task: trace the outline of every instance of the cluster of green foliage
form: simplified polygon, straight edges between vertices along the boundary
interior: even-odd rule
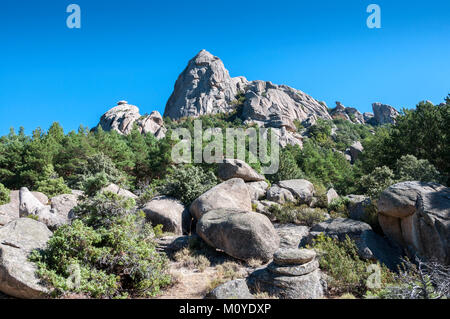
[[[368,286],[367,282],[371,273],[368,269],[372,262],[363,260],[359,257],[357,247],[354,241],[347,236],[344,241],[339,241],[321,234],[313,240],[311,247],[319,253],[319,257],[320,268],[324,270],[330,278],[328,283],[331,294],[337,294],[350,293],[357,297],[361,297],[371,290]],[[381,287],[394,282],[394,275],[386,266],[377,264],[381,270]]]
[[[277,205],[273,205],[268,209],[272,219],[282,224],[287,223],[293,223],[301,225],[305,225],[310,227],[325,220],[326,218],[325,211],[319,208],[311,208],[306,205],[297,206],[293,203],[288,203],[280,207]]]
[[[107,192],[92,198],[88,198],[77,207],[77,214],[80,219],[76,219],[72,224],[63,226],[56,230],[43,251],[33,251],[30,259],[36,263],[38,268],[37,274],[49,285],[54,288],[55,295],[68,294],[72,293],[83,294],[96,298],[142,297],[154,296],[160,292],[160,288],[170,284],[171,278],[167,271],[167,258],[156,250],[155,237],[155,231],[150,225],[145,223],[145,215],[141,212],[136,213],[130,209],[135,204],[131,201],[112,193]]]
[[[6,204],[10,202],[10,193],[9,189],[7,189],[4,185],[0,183],[0,205]]]

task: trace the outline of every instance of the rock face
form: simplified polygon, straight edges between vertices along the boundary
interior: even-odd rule
[[[238,280],[233,280],[225,283],[217,287],[206,295],[205,299],[254,299],[254,296],[250,292],[246,282],[244,279],[236,279]]]
[[[258,200],[264,197],[265,197],[268,186],[268,183],[264,181],[260,181],[258,182],[254,182],[246,183],[250,196],[252,200]]]
[[[189,233],[190,229],[191,216],[189,212],[181,202],[175,199],[165,196],[160,196],[153,199],[142,207],[142,209],[145,213],[149,221],[155,226],[159,224],[163,225],[163,231],[170,232],[180,235]]]
[[[211,246],[222,250],[229,255],[235,258],[243,260],[257,259],[264,261],[270,260],[279,246],[279,238],[271,222],[266,216],[257,213],[224,209],[220,209],[210,211],[202,216],[197,225],[197,234]]]
[[[159,139],[165,137],[166,129],[164,126],[163,120],[160,113],[156,111],[147,116],[140,116],[139,109],[137,106],[131,105],[126,101],[119,101],[117,106],[107,111],[101,118],[97,127],[101,127],[105,131],[115,131],[122,135],[126,135],[130,133],[133,127],[134,123],[136,123],[139,131],[146,134],[150,133]]]
[[[379,216],[378,216],[379,222],[383,230],[388,237],[405,247],[407,247],[424,257],[435,259],[446,264],[450,264],[450,188],[434,183],[408,182],[402,182],[386,189],[380,196],[378,203]]]
[[[330,113],[331,117],[334,119],[343,119],[356,124],[365,124],[365,119],[364,115],[360,113],[357,109],[343,106],[340,102],[336,102],[336,106]]]
[[[237,159],[225,159],[220,163],[218,165],[218,177],[224,180],[228,180],[234,178],[240,178],[247,182],[256,182],[265,180],[264,176],[259,174],[245,162]]]
[[[361,258],[369,260],[378,260],[393,270],[399,262],[400,251],[393,245],[384,238],[376,234],[369,225],[363,222],[344,218],[337,218],[335,219],[330,219],[321,223],[314,225],[311,229],[306,242],[311,243],[313,238],[317,237],[320,234],[343,241],[347,236],[354,241],[358,249],[358,253]]]
[[[78,204],[78,198],[79,196],[72,194],[64,194],[52,198],[51,201],[51,207],[60,217],[64,219],[66,223],[68,223],[70,218],[69,215],[73,208],[77,206]]]
[[[241,93],[244,97],[241,119],[245,121],[252,122],[274,128],[285,128],[289,131],[295,131],[294,120],[304,121],[311,117],[319,117],[330,119],[326,105],[317,101],[304,93],[284,85],[275,85],[270,82],[260,81],[249,82],[243,77],[231,78],[222,61],[217,57],[204,50],[189,61],[188,65],[176,81],[174,90],[166,105],[164,116],[176,119],[189,116],[196,117],[206,114],[224,113],[236,110],[237,101],[236,96]]]
[[[294,197],[290,191],[286,189],[282,188],[277,185],[274,185],[267,190],[267,192],[266,196],[269,201],[275,202],[279,204],[284,204],[288,202],[293,202],[295,201]]]
[[[56,210],[52,209],[50,205],[43,205],[26,187],[22,187],[19,193],[20,202],[19,211],[21,217],[26,217],[30,215],[35,216],[37,220],[43,223],[52,229],[60,226],[64,224],[68,223],[68,218],[65,218],[57,214]]]
[[[282,188],[289,190],[292,194],[300,203],[304,203],[309,204],[313,197],[315,189],[313,184],[306,180],[302,179],[297,179],[295,180],[291,180],[281,181],[277,184]]]
[[[375,120],[378,125],[389,124],[395,124],[395,119],[399,114],[399,113],[396,109],[391,106],[380,103],[377,102],[372,104],[374,115]]]
[[[224,208],[227,209],[231,209],[243,211],[252,211],[250,194],[246,185],[242,179],[238,178],[234,178],[217,185],[205,193],[203,194],[192,203],[190,209],[191,215],[198,220],[206,213],[211,210]]]
[[[11,191],[10,194],[10,203],[3,205],[0,206],[0,226],[6,225],[8,223],[16,219],[20,218],[19,210],[20,202],[19,195],[19,191]]]
[[[34,263],[28,261],[28,256],[33,250],[44,248],[52,233],[45,225],[29,218],[21,218],[10,223],[0,229],[0,291],[7,295],[19,298],[43,298],[49,293],[48,289],[40,284],[40,280],[35,276],[36,267]]]
[[[349,153],[351,157],[351,162],[352,164],[355,163],[355,162],[363,151],[364,149],[361,143],[362,142],[356,141],[351,145],[349,149]]]
[[[349,203],[347,206],[350,218],[355,220],[364,221],[368,221],[369,217],[369,213],[368,209],[371,205],[372,203],[369,197],[362,195],[348,195],[347,198],[349,199]]]
[[[323,297],[323,287],[321,281],[321,275],[318,262],[315,258],[317,254],[313,251],[304,249],[281,249],[275,253],[273,262],[266,268],[257,270],[250,275],[248,279],[248,285],[253,290],[266,292],[270,295],[285,299],[317,299]]]
[[[302,244],[307,238],[309,234],[309,227],[300,225],[290,224],[279,224],[274,226],[280,238],[280,248],[287,248],[285,249],[295,248],[295,249],[299,248]]]

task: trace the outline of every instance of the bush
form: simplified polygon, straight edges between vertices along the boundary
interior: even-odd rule
[[[287,223],[292,223],[305,225],[310,226],[314,225],[323,221],[326,219],[324,210],[311,208],[306,205],[303,205],[299,207],[291,203],[281,206],[273,205],[269,208],[269,212],[275,220],[282,224]]]
[[[46,250],[32,252],[30,259],[38,265],[37,275],[50,286],[55,288],[54,294],[82,293],[94,298],[137,297],[145,297],[154,296],[159,293],[160,288],[170,284],[170,277],[167,272],[167,260],[165,256],[158,253],[155,246],[153,230],[148,224],[142,229],[136,229],[139,217],[135,214],[116,219],[114,224],[107,228],[95,228],[88,226],[80,220],[76,220],[70,225],[64,225],[57,230],[47,244]]]
[[[188,206],[197,198],[208,190],[217,185],[218,181],[215,175],[210,171],[206,171],[200,167],[188,165],[186,166],[176,166],[166,178],[165,184],[159,187],[158,191],[162,194],[170,196],[178,199]]]
[[[72,192],[70,188],[66,185],[63,178],[62,177],[58,177],[58,178],[49,179],[41,181],[36,182],[36,190],[43,193],[49,197],[50,198],[63,194],[71,194]]]
[[[369,289],[366,284],[370,274],[367,269],[371,262],[362,260],[359,256],[356,244],[347,236],[344,241],[339,241],[325,236],[321,234],[313,240],[311,247],[315,249],[319,254],[319,258],[320,268],[327,272],[330,278],[328,283],[332,293],[337,294],[350,293],[356,296],[363,296]],[[393,274],[383,265],[379,265],[381,269],[381,284],[384,285],[393,281]]]
[[[395,173],[397,181],[413,181],[430,182],[443,183],[444,179],[440,173],[429,161],[425,159],[419,160],[415,156],[411,155],[405,155],[400,158],[396,163],[396,168]]]
[[[331,201],[331,202],[328,206],[328,210],[330,214],[334,217],[341,217],[348,218],[349,216],[348,208],[349,200],[347,197],[340,197]]]
[[[103,192],[92,198],[86,198],[77,206],[73,210],[76,217],[83,220],[86,225],[98,228],[99,227],[109,227],[115,224],[117,220],[119,220],[133,213],[133,208],[135,205],[135,201],[131,198],[127,198],[111,192]]]
[[[362,177],[359,182],[360,188],[363,192],[373,199],[377,199],[381,193],[387,188],[395,183],[395,176],[393,172],[389,167],[384,166],[382,167],[378,167],[371,173]]]
[[[304,178],[304,174],[297,164],[295,156],[296,149],[292,146],[288,146],[280,150],[280,154],[279,165],[278,171],[274,174],[268,176],[269,182],[276,183],[283,180],[299,179]]]
[[[0,205],[6,204],[10,202],[10,190],[6,188],[3,184],[0,183]]]

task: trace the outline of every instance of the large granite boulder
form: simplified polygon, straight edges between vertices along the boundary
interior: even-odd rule
[[[154,198],[143,206],[142,209],[146,215],[147,219],[154,225],[163,225],[163,230],[166,232],[176,233],[177,235],[186,234],[190,232],[191,217],[190,213],[182,203],[176,199],[165,196],[159,196]]]
[[[289,190],[292,194],[300,203],[304,203],[309,204],[313,198],[314,192],[315,192],[314,185],[310,182],[306,180],[302,179],[297,179],[293,180],[280,181],[278,184],[280,187]]]
[[[65,220],[67,224],[71,218],[70,219],[71,212],[78,204],[78,202],[79,196],[74,194],[64,194],[53,197],[50,201],[51,203],[51,207],[55,212],[55,213]]]
[[[202,215],[209,211],[222,208],[239,210],[244,211],[250,211],[252,210],[250,194],[246,185],[242,179],[238,178],[234,178],[217,185],[203,194],[192,203],[190,209],[191,215],[198,220],[202,217]]]
[[[356,141],[350,146],[348,151],[351,157],[351,163],[355,163],[355,162],[359,157],[363,151],[364,149],[361,143],[362,142]]]
[[[217,287],[210,292],[206,295],[205,299],[253,299],[255,298],[250,292],[245,279],[238,279],[229,281]]]
[[[95,129],[101,128],[105,131],[115,131],[122,135],[128,135],[132,130],[135,123],[139,131],[144,134],[153,134],[158,140],[164,137],[167,130],[164,126],[164,123],[160,113],[157,111],[153,111],[150,115],[142,116],[140,115],[138,106],[131,105],[126,101],[119,101],[118,105],[109,110],[104,114],[102,116],[99,123]]]
[[[390,238],[403,246],[424,257],[435,259],[446,264],[450,264],[450,188],[434,183],[425,183],[413,181],[408,181],[393,185],[382,192],[378,201],[378,220],[385,234]]]
[[[240,211],[225,209],[219,209],[210,211],[202,216],[197,225],[197,234],[207,243],[211,246],[222,250],[229,255],[235,258],[243,260],[257,259],[264,261],[269,261],[279,246],[279,238],[270,220],[264,215],[252,212]]]
[[[263,176],[258,173],[245,162],[237,159],[225,159],[218,164],[218,177],[224,180],[228,180],[234,178],[240,178],[247,182],[256,182],[265,180],[264,176]]]
[[[370,209],[372,205],[372,201],[368,196],[360,195],[349,195],[345,197],[347,197],[349,201],[347,206],[350,218],[355,220],[367,222],[370,218]]]
[[[5,225],[10,222],[16,219],[20,218],[20,199],[19,190],[14,190],[10,192],[10,202],[4,205],[0,205],[0,226]],[[40,192],[34,191],[30,193],[43,205],[47,205],[49,200],[47,196]]]
[[[264,181],[260,181],[258,182],[254,182],[246,183],[250,196],[251,200],[258,200],[263,198],[267,195],[266,194],[268,187],[268,183]]]
[[[19,298],[44,298],[49,292],[48,288],[42,285],[40,279],[36,277],[35,273],[37,269],[35,264],[28,260],[28,256],[33,250],[45,248],[46,244],[52,233],[44,224],[29,218],[20,218],[8,224],[0,229],[0,291],[7,295]]]
[[[294,196],[288,189],[282,188],[277,185],[274,185],[268,189],[266,195],[267,200],[277,203],[282,205],[283,204],[290,202],[294,202],[295,200]]]
[[[276,224],[275,227],[276,231],[280,238],[280,249],[283,248],[289,249],[290,248],[298,248],[302,246],[306,241],[308,237],[310,228],[306,226],[293,224]]]
[[[334,119],[343,119],[356,124],[364,124],[365,120],[364,115],[360,113],[357,109],[350,107],[346,107],[339,102],[336,102],[336,106],[330,113],[331,117]]]
[[[375,120],[378,125],[391,124],[395,124],[396,122],[395,120],[399,113],[394,107],[384,104],[378,102],[372,104],[374,115]]]

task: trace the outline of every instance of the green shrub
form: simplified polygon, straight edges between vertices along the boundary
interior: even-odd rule
[[[178,199],[188,206],[197,198],[208,190],[217,185],[218,181],[215,175],[210,171],[206,171],[200,167],[188,165],[184,166],[176,166],[166,178],[165,184],[159,187],[158,191],[162,194],[170,196]]]
[[[111,192],[103,192],[91,198],[86,198],[82,201],[73,210],[76,217],[83,220],[86,225],[98,228],[99,227],[109,227],[115,224],[116,221],[133,213],[133,208],[135,205],[135,201],[131,198],[127,198]]]
[[[381,193],[387,188],[392,185],[396,183],[395,180],[395,176],[392,170],[386,166],[378,167],[371,173],[362,177],[359,181],[360,189],[366,194],[373,199],[377,199]]]
[[[54,288],[55,295],[74,293],[82,293],[94,298],[139,297],[147,297],[154,296],[160,292],[160,288],[169,285],[171,278],[167,271],[167,260],[165,256],[157,252],[156,248],[154,231],[149,224],[143,224],[143,216],[139,214],[120,215],[120,214],[114,217],[114,223],[104,227],[92,227],[87,225],[81,220],[74,220],[72,224],[62,226],[55,232],[44,250],[34,251],[31,255],[30,259],[37,264],[38,269],[37,274],[45,283]],[[92,213],[97,216],[100,212],[96,211]],[[88,220],[96,220],[96,218],[88,218]],[[115,206],[121,207],[123,205],[119,204]]]
[[[0,205],[6,204],[10,202],[10,190],[6,188],[3,184],[0,183]]]
[[[273,205],[269,208],[269,212],[274,219],[280,223],[292,223],[305,225],[310,226],[321,222],[326,219],[325,213],[323,210],[315,208],[311,208],[306,205],[298,206],[292,203],[288,203],[280,207],[276,205]]]
[[[276,183],[283,180],[299,179],[304,178],[304,174],[297,164],[295,157],[295,150],[293,146],[289,146],[280,150],[280,154],[279,165],[278,171],[274,174],[268,176],[269,182]]]
[[[395,169],[396,180],[401,181],[411,181],[432,182],[441,183],[444,181],[444,177],[440,173],[428,160],[424,159],[419,160],[415,156],[411,155],[405,155],[400,158],[396,163],[396,171]]]
[[[333,199],[329,205],[328,206],[328,210],[333,217],[341,217],[348,218],[349,216],[348,208],[349,200],[347,197],[338,197],[340,198]]]
[[[36,182],[36,191],[41,192],[48,196],[50,198],[63,194],[71,194],[72,192],[70,188],[66,185],[63,178],[62,177],[58,177],[58,178],[49,179],[41,181]]]
[[[319,253],[319,258],[320,268],[324,270],[329,276],[329,280],[328,284],[332,294],[350,293],[356,296],[363,296],[369,289],[366,284],[370,274],[366,268],[373,263],[363,260],[359,257],[356,244],[347,236],[344,241],[339,241],[325,236],[321,234],[313,240],[311,247]],[[382,286],[393,281],[393,274],[383,265],[379,265],[381,269],[381,284]]]

